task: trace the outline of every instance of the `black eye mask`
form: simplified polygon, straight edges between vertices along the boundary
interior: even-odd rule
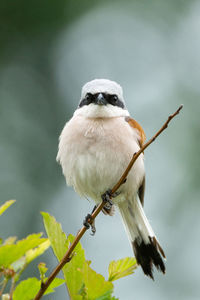
[[[101,93],[103,97],[105,100],[105,105],[107,104],[111,104],[111,105],[120,107],[120,108],[124,109],[124,103],[119,99],[117,95],[113,94]],[[84,99],[80,101],[79,107],[83,107],[81,106],[92,104],[90,103],[98,104],[97,101],[97,99],[100,93],[93,94],[89,93],[87,93]]]

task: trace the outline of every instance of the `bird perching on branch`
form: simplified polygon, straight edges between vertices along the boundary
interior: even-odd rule
[[[143,153],[138,157],[128,175],[125,182],[120,186],[117,193],[112,194],[110,189],[114,186],[129,163],[134,153],[138,152],[144,144],[145,138],[145,134],[142,128],[135,120],[131,118],[126,107],[121,86],[113,81],[102,79],[97,79],[87,83],[83,86],[79,105],[72,118],[66,124],[60,136],[59,147],[57,158],[61,165],[67,184],[74,187],[75,191],[82,197],[88,197],[93,199],[97,205],[102,201],[102,193],[105,204],[103,211],[106,214],[113,215],[115,206],[118,207],[121,215],[138,264],[141,266],[145,274],[153,279],[153,265],[159,270],[165,273],[165,265],[163,261],[164,253],[144,212],[143,206],[144,204],[145,180],[144,157]],[[112,196],[113,206],[110,199]]]

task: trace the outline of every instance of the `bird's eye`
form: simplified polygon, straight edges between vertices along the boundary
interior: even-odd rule
[[[92,103],[94,99],[94,97],[91,93],[87,93],[83,100],[82,99],[79,105],[79,107],[81,107],[85,105],[88,105]]]
[[[120,100],[116,94],[113,94],[109,95],[108,93],[107,98],[108,103],[114,106],[115,106],[119,107],[124,108],[124,103]]]
[[[93,95],[91,93],[87,93],[85,97],[86,100],[88,101],[92,101],[93,99]]]
[[[108,95],[108,102],[113,105],[117,105],[116,104],[118,101],[118,96],[114,94],[112,95]]]
[[[113,101],[116,102],[118,100],[118,96],[116,95],[111,95]]]

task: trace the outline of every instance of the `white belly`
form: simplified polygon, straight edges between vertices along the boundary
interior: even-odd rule
[[[60,138],[59,149],[57,158],[60,162],[68,185],[72,185],[79,195],[92,198],[96,202],[101,201],[101,195],[107,190],[115,185],[126,168],[132,156],[139,148],[137,141],[138,138],[137,131],[131,128],[129,124],[122,117],[102,119],[87,119],[81,116],[74,116],[66,125],[63,130]],[[128,176],[127,181],[121,188],[121,195],[115,199],[122,200],[126,194],[136,193],[144,175],[144,170],[143,155],[141,155],[136,162]]]

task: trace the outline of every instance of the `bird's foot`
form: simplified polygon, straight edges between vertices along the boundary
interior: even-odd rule
[[[108,189],[101,197],[103,201],[105,204],[103,208],[103,212],[106,214],[112,215],[114,214],[113,203],[111,199],[112,198],[118,197],[117,196],[121,193],[119,192],[112,193],[111,189]]]
[[[91,232],[92,232],[91,234],[92,236],[95,235],[96,231],[95,222],[96,221],[92,219],[92,215],[90,214],[88,214],[85,218],[83,222],[83,225],[87,228],[85,229],[89,229],[91,226]],[[96,208],[96,205],[93,209],[92,214]]]
[[[83,222],[83,225],[87,228],[85,229],[89,229],[91,225],[89,222],[91,219],[91,214],[88,214],[85,218]]]

